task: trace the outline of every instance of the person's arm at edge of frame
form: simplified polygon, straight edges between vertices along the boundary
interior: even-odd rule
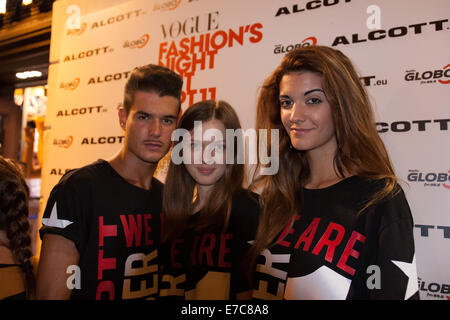
[[[78,265],[79,259],[79,253],[73,241],[70,240],[60,235],[50,234],[45,234],[42,242],[42,246],[38,270],[37,281],[37,287],[36,296],[37,300],[70,300],[71,292],[67,285],[67,280],[70,275],[66,272],[68,267],[71,265]]]

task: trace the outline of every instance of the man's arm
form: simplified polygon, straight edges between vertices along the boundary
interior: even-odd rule
[[[67,280],[70,274],[65,273],[69,265],[78,265],[79,259],[79,253],[73,241],[70,240],[62,236],[53,234],[45,234],[43,239],[37,278],[37,291],[36,296],[38,300],[66,300],[70,298],[72,290],[67,287]]]

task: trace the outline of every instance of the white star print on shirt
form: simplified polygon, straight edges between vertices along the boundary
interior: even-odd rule
[[[408,299],[418,291],[417,269],[416,268],[416,259],[415,254],[411,263],[409,263],[400,261],[396,261],[392,260],[393,263],[408,277],[408,281],[407,288],[404,299],[407,300]]]
[[[42,224],[51,227],[55,227],[63,229],[67,227],[69,225],[73,223],[72,221],[62,219],[58,219],[57,212],[57,206],[56,201],[53,207],[49,218],[43,218],[42,220]]]

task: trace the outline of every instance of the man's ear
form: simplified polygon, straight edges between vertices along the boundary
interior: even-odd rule
[[[119,121],[120,127],[124,130],[126,130],[126,123],[128,114],[127,113],[125,109],[126,108],[120,107],[118,110]]]

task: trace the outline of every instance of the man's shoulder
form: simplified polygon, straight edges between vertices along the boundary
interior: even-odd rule
[[[108,162],[104,160],[100,159],[85,166],[79,168],[73,169],[65,173],[59,181],[58,186],[86,184],[86,183],[91,184],[100,179],[110,170]]]

